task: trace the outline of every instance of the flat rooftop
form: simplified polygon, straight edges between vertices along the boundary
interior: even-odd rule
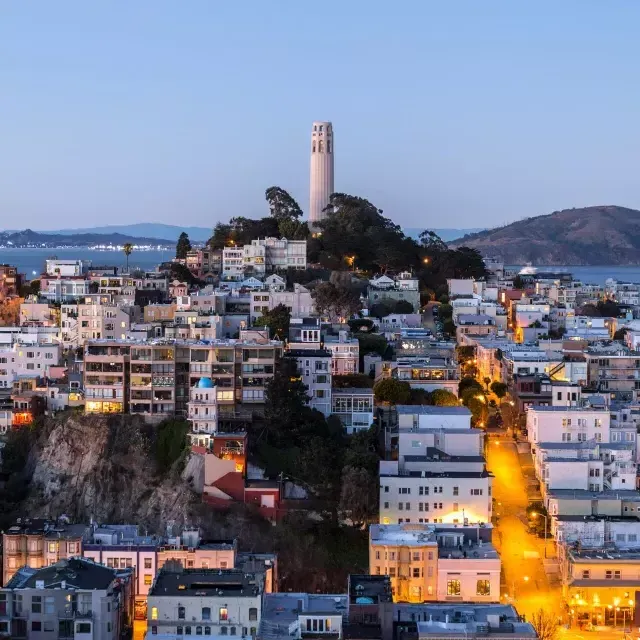
[[[419,524],[374,525],[370,525],[369,536],[371,544],[376,545],[385,545],[422,546],[437,546],[436,531],[435,525]]]
[[[373,396],[374,393],[372,388],[340,388],[332,387],[332,396],[347,395],[368,395]]]
[[[442,406],[420,405],[397,405],[396,408],[398,415],[432,415],[436,416],[443,415],[451,415],[470,416],[471,414],[470,410],[466,407],[462,406]]]
[[[203,596],[256,597],[262,592],[262,584],[256,574],[243,572],[238,570],[206,569],[185,569],[175,572],[164,570],[160,571],[148,596]]]
[[[575,407],[573,406],[558,406],[538,405],[534,405],[528,408],[534,410],[537,412],[567,412],[576,413],[583,412],[609,414],[610,413],[608,408],[603,408],[588,406]]]
[[[262,622],[268,624],[267,630],[268,634],[277,637],[290,635],[288,628],[291,623],[296,622],[301,614],[342,615],[347,614],[347,606],[348,596],[344,594],[327,595],[323,594],[293,593],[269,593],[264,595],[262,611]]]
[[[613,490],[598,492],[594,492],[586,490],[572,489],[556,489],[548,492],[547,496],[551,498],[564,499],[587,500],[599,499],[608,500],[619,500],[631,502],[640,502],[640,492],[633,490]]]
[[[455,472],[451,471],[443,472],[417,471],[408,471],[404,470],[396,474],[392,473],[380,472],[380,477],[405,477],[442,478],[475,478],[479,479],[484,478],[493,477],[493,475],[485,470],[476,472],[466,471]],[[640,494],[638,494],[638,498],[640,501]]]

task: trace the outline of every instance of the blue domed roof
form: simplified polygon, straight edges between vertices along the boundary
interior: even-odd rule
[[[211,379],[206,377],[201,377],[197,385],[197,388],[212,388],[215,386]]]

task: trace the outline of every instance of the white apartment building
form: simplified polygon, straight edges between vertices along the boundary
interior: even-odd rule
[[[636,283],[619,282],[609,277],[605,282],[605,294],[621,304],[636,306],[640,305],[640,285]]]
[[[472,279],[453,279],[447,279],[448,293],[450,298],[461,296],[470,296],[475,293],[474,288],[475,281]]]
[[[223,249],[222,260],[223,267],[222,276],[223,280],[236,281],[241,281],[244,277],[244,251],[242,247],[232,246],[234,247],[226,247]]]
[[[588,515],[558,515],[552,519],[551,532],[557,544],[565,543],[569,545],[579,542],[583,548],[600,548],[614,545],[619,548],[628,549],[640,549],[640,520],[636,517],[623,517]]]
[[[150,589],[158,569],[157,564],[157,551],[161,540],[155,536],[141,536],[137,525],[108,525],[99,526],[94,525],[89,537],[83,544],[82,553],[83,557],[112,569],[120,569],[133,568],[135,572],[135,595],[146,596]]]
[[[332,375],[345,375],[357,373],[359,369],[359,341],[355,338],[349,338],[347,331],[341,330],[337,339],[333,336],[326,336],[324,343],[324,348],[331,353],[331,367]]]
[[[596,342],[610,339],[610,326],[611,320],[607,318],[582,316],[574,316],[565,318],[565,324],[566,332],[564,336],[565,339],[578,339],[585,340],[589,342]]]
[[[301,318],[315,314],[315,304],[310,291],[302,285],[295,283],[292,291],[280,290],[271,290],[253,291],[250,293],[251,301],[250,313],[252,324],[264,314],[281,304],[288,308],[292,318]]]
[[[196,385],[189,390],[189,401],[187,407],[187,415],[192,427],[190,436],[192,444],[207,448],[210,448],[212,436],[218,432],[218,412],[217,387],[209,377],[202,377]]]
[[[46,286],[40,291],[40,296],[44,298],[49,302],[58,302],[60,303],[74,301],[82,296],[89,294],[89,281],[83,278],[62,277],[55,279],[51,279],[46,282]]]
[[[300,269],[305,269],[307,265],[307,245],[306,240],[289,240],[285,238],[280,239],[271,237],[261,239],[253,239],[250,245],[243,246],[245,266],[253,267],[253,274],[285,270],[289,268]]]
[[[576,443],[540,443],[535,451],[534,464],[536,475],[540,481],[543,494],[560,489],[575,489],[596,492],[608,490],[626,490],[635,488],[636,482],[637,465],[634,459],[634,448],[632,444],[627,445],[618,443],[598,444],[592,441]]]
[[[310,397],[309,406],[319,411],[328,417],[331,413],[332,406],[331,395],[332,390],[331,353],[324,349],[296,349],[288,350],[285,354],[296,359],[298,370],[304,383],[308,389],[307,393]]]
[[[183,569],[176,574],[163,568],[157,576],[147,598],[148,612],[147,616],[148,630],[146,638],[150,640],[157,635],[172,634],[176,636],[190,635],[218,636],[225,635],[256,638],[261,618],[265,575],[248,573],[233,569]]]
[[[398,406],[398,443],[397,460],[380,461],[380,523],[385,524],[413,523],[462,524],[491,522],[491,496],[492,476],[487,471],[483,454],[483,432],[470,426],[471,412],[465,407]]]
[[[373,424],[374,414],[374,398],[373,389],[363,388],[337,388],[333,387],[331,394],[331,401],[332,405],[331,414],[337,416],[341,421],[347,433],[352,434],[362,430],[367,430]]]
[[[91,264],[91,261],[76,259],[61,259],[54,258],[45,260],[45,273],[50,276],[71,277],[77,277],[86,274]]]
[[[608,409],[601,409],[586,407],[543,406],[533,406],[528,409],[526,422],[528,434],[528,439],[534,452],[539,443],[574,443],[592,441],[599,443],[608,443],[610,439],[610,414]]]
[[[9,347],[0,349],[0,388],[11,388],[15,379],[22,375],[35,375],[44,377],[49,375],[49,369],[53,366],[58,366],[60,359],[60,343],[48,343],[28,344],[16,343]]]

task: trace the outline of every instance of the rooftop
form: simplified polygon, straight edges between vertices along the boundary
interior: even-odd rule
[[[625,561],[640,561],[640,549],[621,549],[616,547],[604,548],[583,548],[579,550],[571,548],[567,550],[572,559],[581,560],[591,560],[614,561],[618,560]]]
[[[369,395],[373,396],[373,389],[369,388],[340,388],[332,387],[332,396],[343,395]]]
[[[84,524],[68,524],[58,520],[57,522],[52,520],[37,518],[18,518],[9,528],[5,533],[8,535],[43,535],[48,538],[69,539],[74,539],[81,538],[88,533],[88,526]]]
[[[437,546],[436,534],[435,533],[436,529],[435,525],[421,524],[407,524],[385,525],[374,524],[370,526],[369,535],[371,544],[387,545],[390,544],[408,546]]]
[[[40,583],[44,583],[44,588],[61,588],[63,581],[67,588],[86,590],[107,590],[116,577],[118,572],[105,566],[83,558],[71,558],[40,569],[30,569],[26,567],[11,578],[7,584],[7,588],[13,589],[32,588],[37,588]]]
[[[437,416],[442,415],[450,415],[471,416],[471,412],[467,407],[461,406],[442,406],[420,405],[397,405],[396,408],[398,415],[433,415]]]
[[[640,502],[640,492],[633,490],[610,490],[599,492],[577,489],[556,489],[548,491],[548,498],[564,499],[587,500],[599,499],[608,500],[618,500],[632,502]]]
[[[157,576],[154,584],[150,591],[148,596],[170,596],[181,595],[185,597],[192,596],[229,596],[237,597],[241,596],[252,597],[258,596],[262,591],[262,584],[258,575],[231,569],[184,569],[174,572],[163,569]]]
[[[573,413],[584,412],[606,414],[610,413],[608,408],[604,408],[588,406],[582,406],[578,407],[574,406],[558,406],[538,405],[529,406],[529,410],[534,410],[537,412],[556,412],[560,413],[565,412],[569,412]]]
[[[271,629],[281,625],[287,626],[298,619],[299,615],[312,614],[339,615],[347,614],[347,594],[326,595],[322,594],[296,593],[269,593],[264,596],[262,612],[262,623],[266,622]],[[288,631],[285,635],[289,635]]]
[[[351,604],[372,604],[376,602],[392,602],[392,594],[390,577],[386,575],[350,574],[348,581],[348,591]],[[367,599],[373,602],[364,601]]]

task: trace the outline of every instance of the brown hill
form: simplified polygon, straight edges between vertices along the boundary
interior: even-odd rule
[[[640,265],[640,211],[618,206],[595,206],[591,207],[569,209],[526,219],[502,227],[467,235],[448,244],[453,248],[464,246],[475,248],[486,256],[500,256],[506,264],[567,265]]]

